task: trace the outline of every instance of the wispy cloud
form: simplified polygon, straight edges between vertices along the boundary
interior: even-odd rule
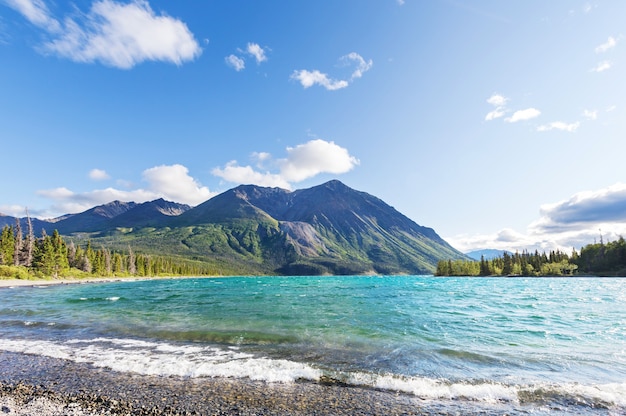
[[[226,57],[225,60],[228,66],[230,66],[238,72],[245,69],[245,56],[252,56],[258,65],[268,60],[267,55],[267,48],[263,49],[259,44],[250,42],[247,45],[245,49],[237,49],[239,55],[232,54]]]
[[[582,114],[583,116],[589,120],[596,120],[598,117],[598,111],[596,110],[591,110],[585,109]]]
[[[507,108],[508,98],[498,93],[494,93],[487,99],[487,103],[495,107],[492,111],[488,112],[485,117],[485,121],[491,121],[502,117],[506,114],[512,111]],[[542,113],[537,109],[532,107],[527,109],[514,111],[512,115],[504,119],[505,122],[512,123],[529,120],[537,117]]]
[[[193,35],[182,21],[163,14],[156,15],[146,0],[134,0],[128,3],[119,3],[112,0],[101,0],[93,3],[89,12],[78,17],[66,17],[61,24],[51,13],[43,0],[4,0],[12,7],[18,11],[32,23],[45,30],[50,39],[39,48],[45,53],[52,53],[77,62],[89,63],[98,62],[117,68],[128,69],[144,61],[157,61],[168,62],[180,65],[184,62],[193,60],[201,54],[201,49]]]
[[[267,60],[266,52],[265,51],[262,47],[255,43],[249,43],[247,44],[247,48],[246,50],[248,54],[254,57],[257,63],[258,64],[259,64]]]
[[[508,100],[509,99],[499,94],[494,94],[486,100],[489,104],[495,107],[495,109],[489,112],[485,117],[485,121],[490,121],[501,117],[506,114],[506,109],[505,107]]]
[[[605,60],[606,61],[599,62],[595,67],[591,69],[591,72],[596,72],[598,73],[603,72],[611,68],[612,66],[612,62]]]
[[[538,117],[542,112],[535,108],[527,108],[529,109],[519,110],[514,112],[511,117],[506,118],[505,121],[509,123],[514,123],[522,121],[526,121]]]
[[[306,89],[318,84],[328,90],[332,91],[345,88],[351,84],[354,80],[362,77],[364,73],[368,71],[372,68],[373,64],[372,60],[367,61],[361,57],[358,53],[353,52],[343,56],[339,60],[341,66],[346,67],[354,68],[347,79],[334,79],[323,73],[318,70],[308,71],[310,70],[295,70],[291,76],[291,79],[299,81],[302,86]]]
[[[546,131],[557,130],[569,132],[574,132],[580,127],[580,122],[568,123],[563,122],[559,121],[555,121],[538,127],[536,131],[544,132]]]
[[[330,91],[338,90],[346,87],[349,85],[348,81],[342,80],[335,80],[328,77],[328,75],[317,70],[310,71],[306,70],[300,70],[294,72],[290,78],[300,82],[305,89],[309,88],[315,85],[319,85]]]
[[[226,64],[234,69],[238,72],[243,70],[244,68],[245,70],[245,61],[241,58],[233,54],[231,54],[225,58]]]
[[[596,47],[595,50],[596,53],[603,53],[613,48],[617,45],[617,39],[611,36],[606,42]]]
[[[228,182],[242,184],[254,184],[264,186],[275,186],[290,189],[293,183],[297,183],[323,173],[341,174],[349,171],[359,164],[358,159],[350,155],[347,149],[339,146],[333,142],[320,139],[315,139],[302,144],[286,149],[287,154],[286,158],[275,159],[267,152],[254,153],[253,157],[258,162],[257,166],[270,167],[261,172],[249,165],[241,166],[235,161],[231,161],[223,167],[213,169],[212,173]]]
[[[54,33],[61,31],[61,26],[57,20],[52,16],[46,4],[41,0],[3,0],[7,5],[20,13],[33,24],[39,27]]]
[[[506,105],[506,104],[509,99],[499,94],[493,94],[492,96],[487,99],[487,102],[492,105],[497,107],[501,107]]]

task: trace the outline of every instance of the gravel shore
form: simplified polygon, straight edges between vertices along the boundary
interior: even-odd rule
[[[236,379],[186,379],[175,377],[157,377],[115,372],[94,368],[89,365],[42,357],[4,352],[0,352],[0,415],[33,415],[50,416],[55,415],[92,416],[111,415],[287,415],[408,415],[432,414],[432,409],[425,411],[420,406],[420,400],[414,397],[376,390],[363,389],[333,384],[302,382],[287,384],[272,384]]]

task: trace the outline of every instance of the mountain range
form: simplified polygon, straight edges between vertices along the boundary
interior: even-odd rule
[[[376,197],[353,189],[339,181],[335,180],[314,187],[295,191],[241,184],[194,207],[161,199],[143,203],[113,201],[77,214],[70,214],[50,220],[31,219],[35,235],[43,229],[49,234],[55,230],[81,244],[87,241],[121,251],[131,245],[134,250],[152,254],[179,256],[213,264],[226,274],[273,274],[296,275],[345,274],[429,274],[434,272],[437,262],[442,259],[469,259],[453,248],[432,229],[419,225]],[[16,225],[16,217],[0,216],[0,225]],[[26,230],[26,218],[21,218],[22,230]]]
[[[504,250],[492,249],[483,249],[479,250],[476,250],[464,253],[473,260],[480,261],[482,257],[485,260],[492,260],[496,258],[502,257],[505,252],[510,255],[514,254],[509,251]]]

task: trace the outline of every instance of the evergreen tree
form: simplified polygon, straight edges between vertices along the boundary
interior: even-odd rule
[[[510,255],[505,251],[504,253],[503,251],[503,263],[502,274],[507,275],[509,275],[513,273],[513,263]]]
[[[480,266],[480,276],[486,276],[490,275],[490,271],[489,269],[488,262],[485,260],[484,255],[481,255]]]
[[[0,264],[5,265],[14,265],[13,256],[15,244],[15,238],[14,233],[12,227],[5,225],[2,230],[0,237]]]

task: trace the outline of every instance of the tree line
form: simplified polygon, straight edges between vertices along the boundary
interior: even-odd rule
[[[620,236],[618,240],[611,242],[603,242],[586,245],[578,252],[574,249],[570,256],[558,250],[547,253],[535,251],[534,253],[525,252],[511,254],[505,251],[498,257],[488,260],[481,256],[481,260],[440,260],[437,265],[436,275],[441,276],[562,276],[586,274],[604,276],[626,276],[626,241]]]
[[[0,276],[24,278],[35,277],[94,276],[156,276],[160,275],[179,276],[218,275],[218,271],[213,267],[205,263],[182,258],[151,255],[143,253],[135,253],[129,244],[127,250],[111,250],[105,247],[93,248],[90,240],[83,246],[77,245],[72,241],[67,242],[56,230],[49,236],[44,229],[38,239],[34,235],[31,220],[27,218],[27,230],[23,231],[19,219],[14,226],[4,226],[0,235]]]

